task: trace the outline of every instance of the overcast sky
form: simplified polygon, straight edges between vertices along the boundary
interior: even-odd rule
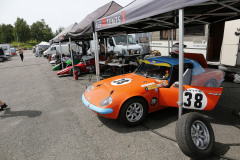
[[[72,24],[76,22],[78,23],[90,13],[102,6],[111,1],[109,0],[0,0],[0,24],[4,23],[5,24],[10,24],[14,25],[17,17],[23,18],[30,26],[33,23],[42,19],[44,19],[46,23],[51,27],[54,33],[60,26],[67,27]],[[134,0],[115,0],[115,2],[124,7],[125,6]]]

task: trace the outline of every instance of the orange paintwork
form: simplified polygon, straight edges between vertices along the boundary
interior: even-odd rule
[[[112,108],[114,112],[107,114],[100,115],[107,118],[117,119],[121,107],[125,101],[133,97],[141,97],[145,99],[148,104],[148,113],[152,112],[168,107],[178,107],[177,103],[178,99],[178,88],[174,88],[173,86],[169,88],[164,87],[169,84],[167,80],[161,80],[157,81],[156,79],[148,78],[133,73],[127,74],[118,76],[110,78],[97,82],[93,84],[94,88],[90,91],[84,93],[84,96],[88,102],[100,108]],[[202,87],[188,86],[184,86],[184,91],[190,88],[198,89],[205,93],[207,98],[207,102],[206,106],[203,110],[209,110],[213,109],[217,102],[222,92],[222,88],[212,88]],[[108,97],[108,96],[112,96],[113,102],[105,107],[100,107],[100,102],[104,99]],[[126,84],[118,85],[113,85],[113,81],[115,81],[124,78],[130,80]],[[150,103],[151,99],[155,97],[159,100],[153,107]]]
[[[190,88],[195,88],[200,90],[204,92],[207,97],[207,104],[204,110],[211,110],[214,108],[218,101],[221,95],[223,88],[202,87],[184,85],[183,87],[183,91],[184,91]],[[179,92],[178,88],[172,86],[169,88],[163,88],[159,89],[159,96],[160,100],[159,105],[162,106],[174,107],[178,107],[178,103],[177,105],[178,99],[178,92]],[[215,94],[217,95],[214,95]]]

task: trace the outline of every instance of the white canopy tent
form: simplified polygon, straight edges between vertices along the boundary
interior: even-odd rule
[[[109,16],[94,21],[94,36],[96,42],[98,35],[103,37],[108,36],[119,34],[148,32],[152,31],[167,30],[175,28],[179,28],[179,98],[178,102],[179,108],[179,118],[182,114],[183,98],[183,61],[184,57],[183,52],[183,46],[184,26],[192,26],[215,23],[228,20],[239,18],[240,12],[239,8],[240,6],[240,2],[237,0],[193,0],[149,0],[136,0],[131,3],[122,9],[116,12]],[[96,71],[96,76],[99,77],[99,70]],[[178,26],[176,21],[178,18]],[[96,51],[96,57],[98,54]]]

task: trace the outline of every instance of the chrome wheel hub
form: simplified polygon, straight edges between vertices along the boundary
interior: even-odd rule
[[[143,113],[143,106],[139,103],[132,103],[132,104],[128,106],[126,113],[126,117],[128,121],[132,122],[136,122],[137,121],[142,117]]]
[[[210,142],[210,135],[208,130],[205,124],[202,122],[198,120],[194,121],[191,127],[191,136],[193,141],[196,146],[197,147],[202,150],[206,149],[208,146]]]

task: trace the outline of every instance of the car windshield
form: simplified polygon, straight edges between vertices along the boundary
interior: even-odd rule
[[[171,65],[167,63],[163,63],[149,64],[142,62],[141,65],[140,65],[135,73],[136,74],[149,78],[151,78],[163,80],[167,80],[170,76],[171,69]]]
[[[118,36],[114,37],[114,38],[116,45],[127,45],[127,35],[121,35],[123,36]],[[136,42],[133,36],[132,35],[128,35],[128,44],[136,44]]]

